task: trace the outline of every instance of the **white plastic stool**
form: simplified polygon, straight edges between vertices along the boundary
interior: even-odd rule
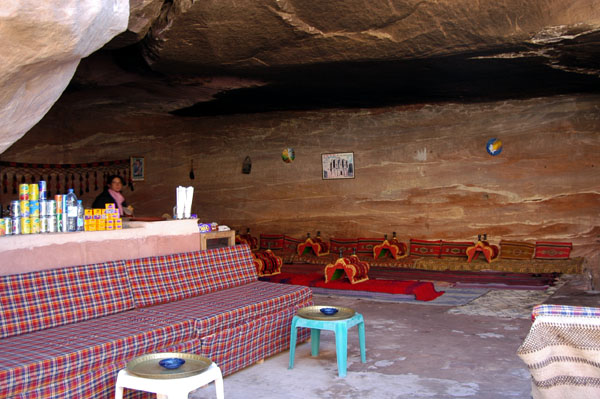
[[[213,362],[205,371],[199,374],[187,377],[167,379],[156,379],[140,377],[129,373],[126,369],[120,370],[118,374],[115,391],[115,399],[123,399],[123,389],[126,388],[156,393],[158,399],[187,399],[190,392],[214,381],[216,390],[216,395],[217,399],[224,399],[224,393],[223,380],[220,368]]]

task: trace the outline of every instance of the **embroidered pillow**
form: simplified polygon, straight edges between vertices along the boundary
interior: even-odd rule
[[[572,247],[572,243],[568,242],[536,242],[535,249],[535,253],[534,258],[537,259],[556,260],[565,259],[569,259]]]
[[[356,239],[334,238],[330,238],[330,252],[335,255],[339,256],[341,250],[343,256],[349,256],[356,253],[358,245],[358,240]]]
[[[437,240],[433,241],[429,240],[410,239],[410,255],[414,256],[429,257],[439,257],[441,252],[441,248],[442,240]]]
[[[358,238],[357,249],[356,253],[361,257],[373,257],[373,247],[382,243],[382,238]]]
[[[305,241],[285,235],[284,234],[283,247],[284,253],[296,253],[297,251],[297,246]]]
[[[453,257],[467,257],[466,252],[467,248],[475,244],[472,242],[461,242],[443,241],[442,239],[441,247],[441,251],[440,258]]]
[[[527,242],[512,241],[500,240],[500,259],[531,259],[533,256],[535,245]]]
[[[260,249],[263,250],[269,249],[274,250],[282,250],[284,247],[284,234],[260,234]]]

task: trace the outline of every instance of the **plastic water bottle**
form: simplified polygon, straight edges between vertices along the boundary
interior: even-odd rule
[[[84,208],[82,202],[82,200],[77,200],[77,226],[76,230],[79,231],[84,231]]]
[[[66,216],[67,227],[66,231],[73,232],[77,231],[77,225],[78,205],[77,207],[78,201],[73,189],[69,189],[65,197],[65,204],[66,208],[64,211],[67,217]]]

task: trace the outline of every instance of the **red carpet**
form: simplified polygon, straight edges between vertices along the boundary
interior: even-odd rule
[[[477,284],[503,284],[510,288],[510,286],[528,286],[532,288],[552,286],[558,277],[559,273],[545,273],[539,274],[485,271],[486,272],[464,271],[432,271],[412,269],[391,268],[372,266],[369,271],[369,277],[373,279],[400,280],[413,280],[444,281],[452,283]],[[296,273],[305,273],[322,272],[323,265],[301,264],[284,264],[282,271]]]
[[[325,283],[323,273],[298,273],[282,272],[281,274],[268,277],[261,277],[260,280],[281,283],[333,289],[377,292],[395,294],[414,295],[416,300],[426,301],[430,301],[442,295],[444,291],[436,292],[433,283],[429,282],[390,280],[373,279],[352,285],[346,278]]]

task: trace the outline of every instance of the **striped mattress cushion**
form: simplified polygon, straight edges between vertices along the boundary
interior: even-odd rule
[[[246,244],[203,251],[166,255],[135,259],[126,261],[136,307],[144,307],[188,298],[250,282],[257,280],[257,275],[250,249]]]
[[[120,362],[125,362],[143,354],[160,351],[191,339],[194,333],[193,322],[188,318],[177,315],[163,315],[156,317],[137,310],[131,310],[126,312],[67,325],[0,340],[0,399],[32,391],[44,392],[54,386],[60,386],[59,381],[72,379],[79,375],[84,375]]]
[[[289,348],[291,320],[300,307],[311,305],[312,301],[308,303],[295,306],[283,311],[258,318],[247,323],[230,329],[225,329],[210,335],[206,336],[201,339],[202,354],[210,358],[220,366],[223,375],[228,375],[252,364]],[[297,342],[305,341],[310,336],[310,329],[304,328],[298,328]]]
[[[294,306],[312,301],[312,291],[308,287],[257,281],[245,285],[179,301],[162,304],[139,310],[158,318],[169,315],[175,315],[186,316],[195,320],[195,326],[197,333],[197,337],[203,337],[225,329],[233,328],[261,317],[282,311]]]
[[[585,317],[600,317],[600,307],[569,306],[567,305],[542,304],[534,306],[532,313],[532,319],[534,319],[538,316],[562,316]]]
[[[133,299],[123,261],[113,261],[104,263],[47,270],[11,275],[0,276],[0,338],[8,337],[112,314],[134,308]]]

